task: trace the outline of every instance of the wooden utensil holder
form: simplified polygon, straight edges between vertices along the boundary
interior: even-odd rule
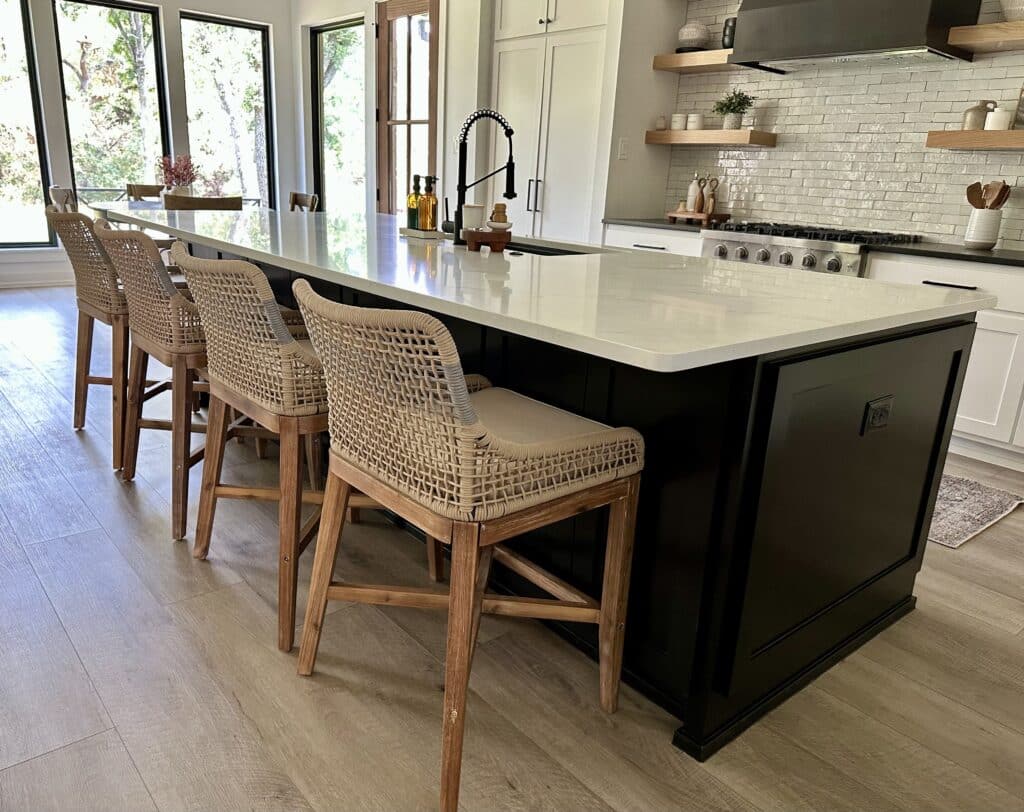
[[[470,252],[479,252],[482,245],[488,245],[492,251],[502,253],[511,240],[511,231],[492,231],[480,229],[463,229],[463,236]]]

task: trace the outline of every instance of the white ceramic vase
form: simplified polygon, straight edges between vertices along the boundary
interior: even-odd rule
[[[1003,213],[1002,209],[973,209],[970,218],[964,242],[965,247],[980,250],[989,250],[995,247],[999,237]]]
[[[1024,20],[1024,0],[1000,0],[1005,19],[1008,21],[1020,21]]]
[[[730,113],[725,115],[723,121],[723,129],[730,130],[736,130],[741,129],[743,121],[743,115],[739,113]]]
[[[706,48],[711,38],[710,29],[704,24],[697,22],[690,22],[683,26],[678,32],[679,46],[682,48],[695,49],[701,49]]]

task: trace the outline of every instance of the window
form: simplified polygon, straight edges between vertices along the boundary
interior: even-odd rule
[[[123,195],[127,183],[157,183],[159,158],[170,151],[165,117],[166,105],[163,82],[161,44],[157,12],[149,8],[110,0],[55,0],[54,6],[73,174],[77,192],[82,200],[113,200]]]
[[[414,174],[436,174],[436,140],[438,47],[437,36],[438,0],[391,0],[378,5],[378,116],[378,211],[394,214],[404,206]]]
[[[350,214],[364,212],[366,207],[366,129],[365,74],[365,22],[361,20],[338,25],[311,29],[311,80],[313,96],[312,113],[314,185],[324,211]]]
[[[21,26],[4,24],[0,31],[0,109],[4,110],[0,123],[0,246],[8,247],[54,244],[43,213],[49,181],[47,176],[45,153],[27,5],[27,0],[0,0],[0,19],[7,21],[21,20]]]
[[[269,29],[263,26],[182,13],[181,18],[190,152],[206,193],[214,195],[238,195],[266,206],[276,205],[274,174],[270,41]]]

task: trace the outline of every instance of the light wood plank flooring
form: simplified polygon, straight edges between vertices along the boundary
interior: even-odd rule
[[[86,431],[70,430],[75,305],[71,289],[0,291],[0,810],[426,810],[434,808],[438,775],[445,621],[443,614],[333,604],[314,680],[295,677],[295,659],[275,651],[276,525],[274,506],[225,501],[219,506],[210,562],[193,561],[187,545],[168,541],[168,437],[145,431],[137,482],[124,484],[108,469],[110,395],[94,387]],[[775,711],[703,766],[669,744],[676,720],[626,688],[620,713],[606,718],[597,707],[597,666],[536,623],[485,617],[474,668],[462,797],[465,810],[1024,810],[1024,514],[1023,509],[957,552],[932,545],[919,581],[919,608]],[[367,523],[345,530],[341,566],[356,579],[394,578],[425,585],[424,548],[369,514]],[[276,461],[257,461],[251,446],[229,445],[226,476],[259,484],[275,482]],[[956,459],[949,469],[1024,493],[1024,475]],[[109,356],[109,331],[98,327],[95,344],[98,369]],[[305,555],[300,581],[306,584],[313,555]],[[193,520],[200,472],[194,469]]]

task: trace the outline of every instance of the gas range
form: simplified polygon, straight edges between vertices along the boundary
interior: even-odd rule
[[[748,222],[728,222],[701,232],[703,240],[702,256],[707,257],[781,267],[794,267],[816,272],[853,276],[862,276],[864,251],[868,246],[916,243],[922,241],[918,235],[913,235],[788,224]]]

